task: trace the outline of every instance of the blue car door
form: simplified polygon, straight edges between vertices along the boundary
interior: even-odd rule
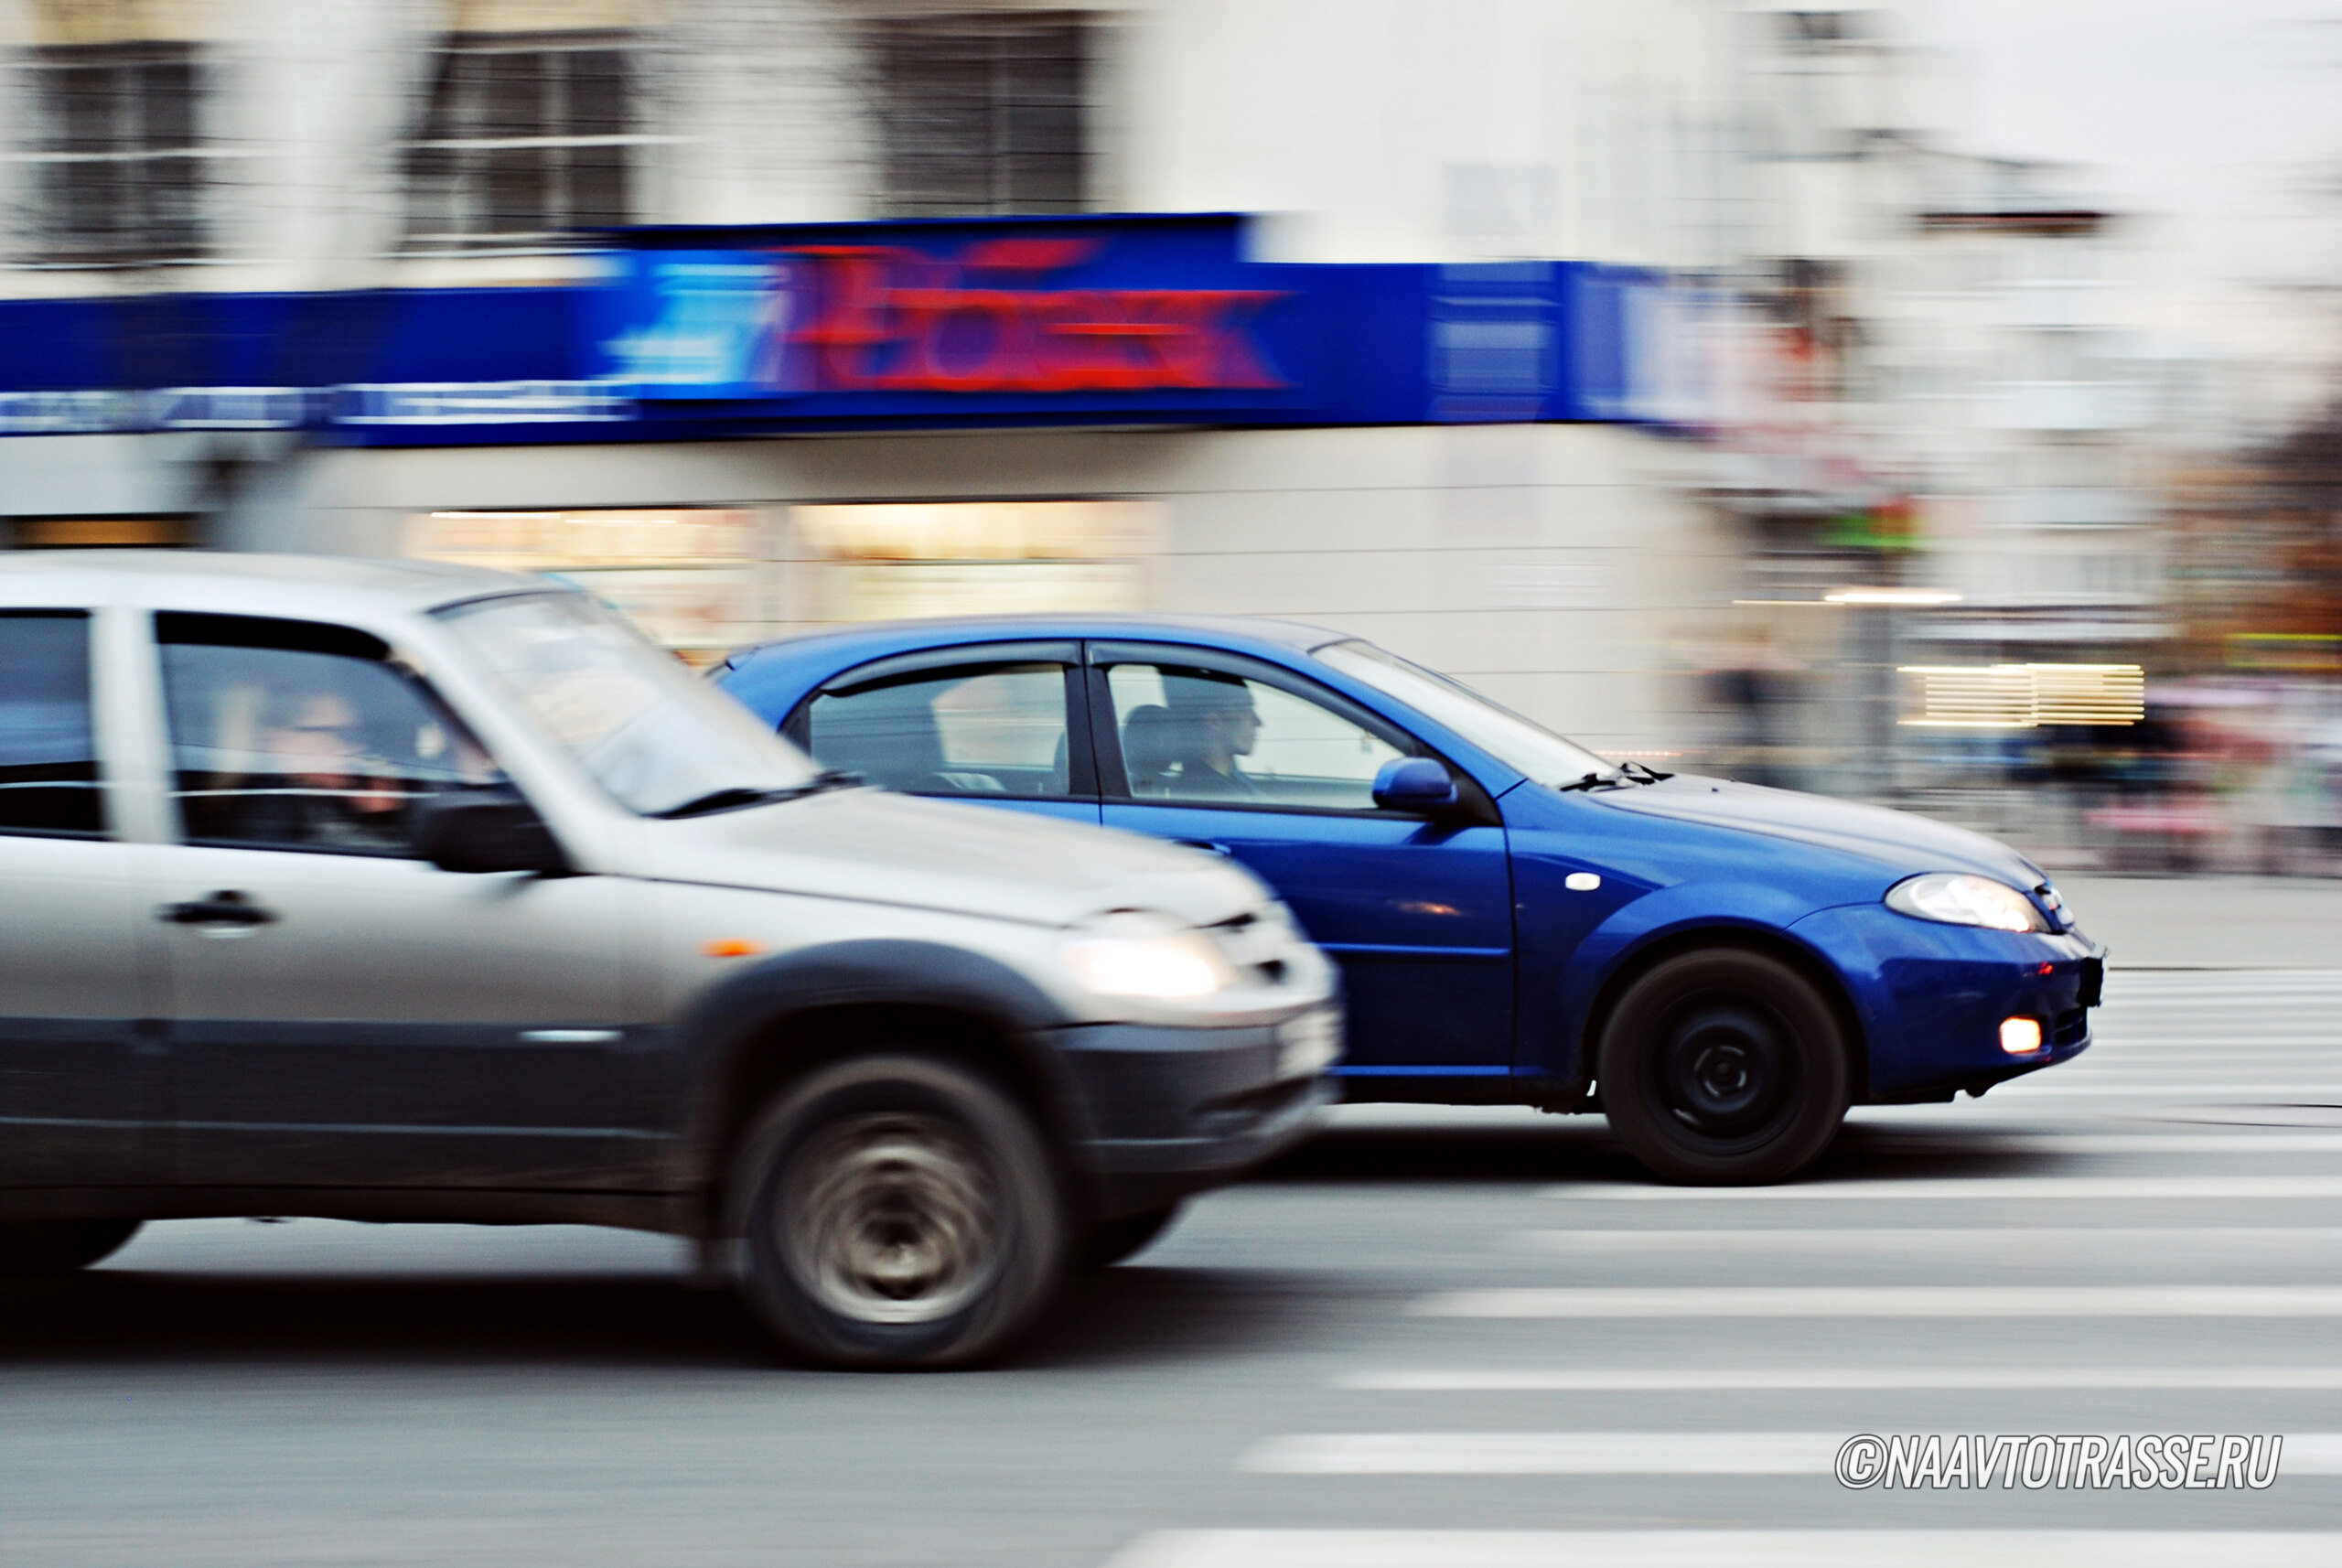
[[[1088,725],[1080,721],[1085,699],[1077,644],[1069,640],[961,646],[894,657],[844,671],[826,681],[786,716],[782,733],[827,767],[862,774],[873,784],[902,792],[1009,808],[1095,824],[1100,810]]]
[[[1371,783],[1384,762],[1425,750],[1404,732],[1318,684],[1268,662],[1184,645],[1095,641],[1088,646],[1090,710],[1106,824],[1197,845],[1240,860],[1276,888],[1312,938],[1342,963],[1348,992],[1350,1044],[1342,1072],[1374,1078],[1494,1076],[1509,1072],[1512,1054],[1513,927],[1505,832],[1491,803],[1463,775],[1464,810],[1434,817],[1377,809]]]

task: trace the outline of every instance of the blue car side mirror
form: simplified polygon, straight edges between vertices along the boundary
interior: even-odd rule
[[[1458,790],[1445,767],[1434,758],[1396,758],[1380,768],[1373,783],[1372,797],[1377,807],[1394,811],[1430,811],[1455,806],[1459,799]]]

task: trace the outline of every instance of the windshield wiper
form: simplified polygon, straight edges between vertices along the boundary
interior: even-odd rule
[[[829,790],[858,787],[865,781],[862,774],[837,770],[824,770],[804,784],[774,788],[729,786],[708,792],[675,807],[651,814],[659,818],[671,820],[721,812],[784,800],[800,799]]]
[[[1671,773],[1655,770],[1638,761],[1629,760],[1616,765],[1608,771],[1590,771],[1571,781],[1555,784],[1552,788],[1563,792],[1618,787],[1627,783],[1649,785],[1673,777]]]

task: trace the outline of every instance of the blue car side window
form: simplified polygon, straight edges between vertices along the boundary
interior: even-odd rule
[[[908,793],[1059,800],[1071,794],[1065,666],[1057,663],[1022,662],[954,667],[816,694],[805,713],[807,747],[824,767],[860,773],[875,785]]]
[[[1226,671],[1168,663],[1123,662],[1107,671],[1132,797],[1185,803],[1279,805],[1323,810],[1374,810],[1373,780],[1383,765],[1403,754],[1388,741],[1326,707],[1274,686]]]

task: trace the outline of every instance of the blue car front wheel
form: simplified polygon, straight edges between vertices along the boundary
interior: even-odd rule
[[[1667,958],[1634,982],[1609,1015],[1596,1060],[1601,1101],[1613,1128],[1640,1162],[1665,1180],[1699,1185],[1749,1185],[1782,1181],[1817,1158],[1834,1138],[1849,1103],[1851,1081],[1846,1042],[1833,1009],[1810,982],[1785,963],[1747,950],[1717,948]]]

